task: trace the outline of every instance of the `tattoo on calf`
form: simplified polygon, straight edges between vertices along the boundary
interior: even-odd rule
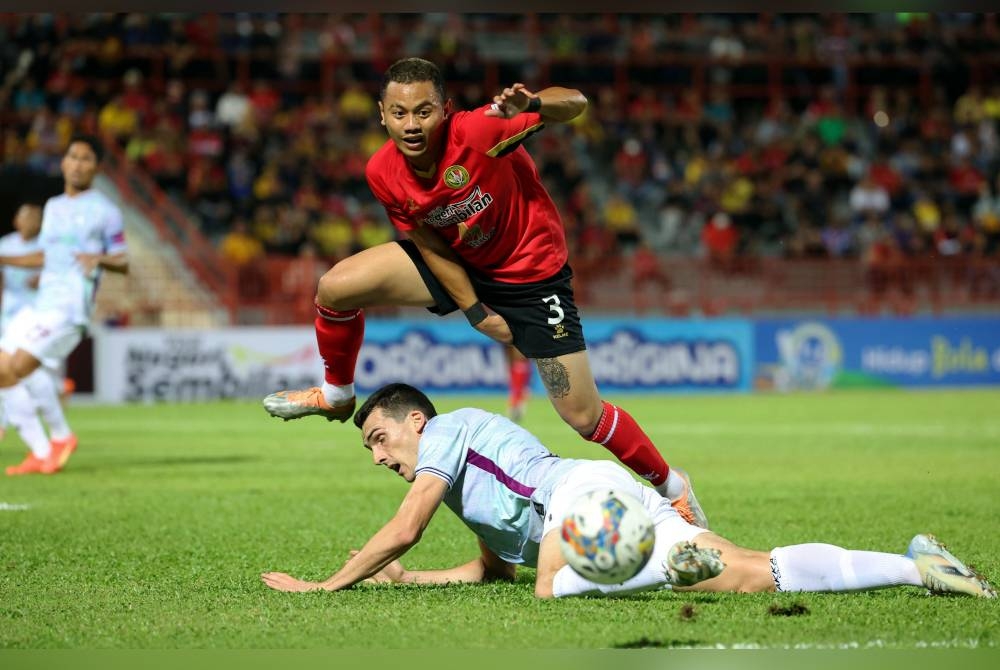
[[[568,372],[564,365],[554,358],[536,359],[536,364],[541,378],[551,398],[564,398],[570,393],[570,382]]]

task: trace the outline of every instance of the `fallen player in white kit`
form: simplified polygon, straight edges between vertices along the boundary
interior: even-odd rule
[[[905,555],[845,549],[827,544],[798,544],[761,552],[740,547],[714,533],[688,523],[653,489],[635,480],[629,472],[614,462],[559,458],[548,451],[532,434],[500,415],[470,408],[439,415],[428,398],[415,387],[394,383],[374,393],[353,417],[376,464],[385,466],[412,484],[396,515],[336,572],[324,582],[306,582],[278,572],[263,573],[262,579],[269,587],[282,591],[341,590],[364,580],[429,584],[513,580],[517,564],[536,568],[535,595],[542,598],[585,595],[618,594],[664,588],[737,592],[786,591],[852,591],[895,586],[925,587],[936,593],[960,593],[995,599],[996,591],[929,535],[914,536]],[[618,585],[599,585],[577,574],[566,564],[559,547],[559,528],[569,505],[586,492],[608,488],[631,494],[643,502],[657,526],[653,557],[636,576]],[[450,569],[409,571],[397,560],[418,541],[442,501],[477,535],[482,553],[470,562]]]

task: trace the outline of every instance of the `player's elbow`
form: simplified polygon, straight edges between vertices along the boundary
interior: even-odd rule
[[[555,597],[551,581],[546,583],[536,582],[534,594],[537,599],[551,599]]]
[[[423,529],[415,526],[404,526],[396,529],[393,537],[394,543],[397,547],[407,550],[417,544],[421,540]]]
[[[492,566],[484,564],[483,567],[482,582],[511,582],[515,581],[516,573],[516,566],[512,564],[506,564],[503,566]]]

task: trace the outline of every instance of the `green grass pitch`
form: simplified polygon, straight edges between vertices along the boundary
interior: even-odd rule
[[[731,647],[770,648],[994,648],[1000,646],[1000,602],[956,597],[930,597],[915,587],[854,594],[681,595],[664,592],[625,598],[536,601],[532,596],[533,570],[522,569],[516,584],[439,587],[363,586],[341,593],[284,594],[265,589],[257,575],[275,569],[309,579],[325,578],[393,514],[407,486],[391,472],[373,466],[355,428],[312,418],[286,423],[268,417],[256,402],[180,406],[70,407],[69,417],[80,437],[80,448],[64,472],[52,477],[0,478],[0,648],[327,648],[350,649]],[[793,395],[616,397],[647,429],[669,461],[688,468],[716,532],[755,549],[817,540],[854,548],[902,552],[915,532],[935,532],[955,553],[1000,583],[997,532],[1000,509],[1000,390],[912,392],[885,390]],[[403,560],[408,567],[446,567],[474,557],[476,541],[444,507],[418,544]],[[574,436],[543,399],[534,399],[525,425],[561,456],[606,458],[607,452]],[[502,412],[503,398],[439,396],[439,410],[474,405]],[[0,442],[0,462],[18,462],[24,453],[16,436]]]

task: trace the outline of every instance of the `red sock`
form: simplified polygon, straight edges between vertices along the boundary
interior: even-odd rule
[[[340,386],[349,384],[353,382],[356,363],[364,335],[364,315],[362,310],[358,309],[340,312],[316,304],[317,316],[314,322],[319,353],[324,362],[326,383]]]
[[[610,451],[623,463],[636,473],[656,486],[665,481],[669,472],[669,467],[650,439],[627,412],[603,400],[603,412],[595,430],[587,439],[603,446]]]
[[[521,404],[526,395],[527,389],[531,374],[531,362],[527,360],[516,360],[511,362],[509,370],[510,375],[509,386],[509,403],[511,407],[515,407]]]

